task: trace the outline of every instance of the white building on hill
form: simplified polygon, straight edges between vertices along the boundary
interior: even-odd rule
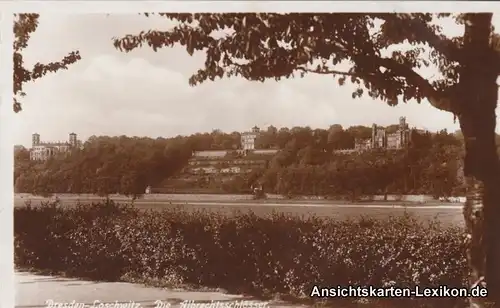
[[[255,126],[254,126],[250,132],[243,132],[241,135],[241,149],[244,150],[254,150],[255,148],[255,142],[260,132],[260,131],[259,127]]]
[[[265,155],[274,155],[279,151],[275,149],[256,149],[256,140],[260,133],[260,127],[255,126],[249,131],[241,133],[240,142],[240,149],[236,151],[244,155],[249,152],[256,154]],[[234,152],[234,150],[206,150],[204,151],[195,151],[193,154],[193,158],[206,159],[213,159],[222,158],[226,156],[229,152]]]
[[[77,135],[74,133],[69,133],[69,141],[51,142],[40,142],[40,135],[35,132],[32,136],[32,147],[30,150],[30,159],[35,160],[44,161],[55,155],[59,153],[66,153],[75,148],[81,147],[81,141],[77,140]]]

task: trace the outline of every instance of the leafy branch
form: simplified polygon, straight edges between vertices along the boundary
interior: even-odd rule
[[[19,97],[23,97],[27,94],[23,90],[23,86],[28,82],[37,80],[50,72],[56,72],[60,70],[66,70],[72,64],[80,60],[81,57],[78,51],[71,52],[59,61],[44,64],[40,63],[36,63],[33,67],[29,69],[25,67],[22,51],[28,46],[28,43],[31,36],[37,29],[39,21],[39,14],[15,14],[15,18],[13,30],[14,31],[13,56],[14,71],[13,74],[13,109],[16,113],[22,110],[21,104],[19,101]]]

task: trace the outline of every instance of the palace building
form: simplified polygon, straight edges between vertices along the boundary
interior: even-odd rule
[[[39,134],[35,133],[32,136],[32,147],[30,150],[30,159],[33,160],[44,161],[55,155],[59,153],[68,153],[73,149],[81,146],[81,141],[77,140],[77,135],[74,133],[70,133],[68,141],[50,142],[42,142]]]
[[[364,151],[372,149],[384,149],[393,150],[402,149],[407,147],[410,141],[411,131],[409,128],[405,117],[400,117],[398,127],[396,132],[389,133],[386,128],[373,124],[372,127],[371,138],[365,139],[359,139],[355,140],[355,144],[354,149],[346,149],[338,150],[335,152],[343,153],[347,153]]]

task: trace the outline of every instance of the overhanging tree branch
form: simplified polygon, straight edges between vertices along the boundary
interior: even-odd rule
[[[405,65],[399,63],[393,59],[387,58],[370,58],[371,61],[379,67],[375,68],[383,67],[389,70],[393,73],[404,78],[410,84],[421,90],[427,98],[432,106],[438,109],[449,112],[454,112],[453,107],[451,104],[451,98],[447,95],[438,91],[424,78],[412,69]],[[354,71],[350,72],[340,71],[326,68],[312,69],[300,66],[296,69],[305,72],[320,74],[352,76],[364,79],[375,77],[378,72],[367,72],[359,73]]]
[[[321,70],[316,69],[312,69],[304,67],[300,66],[302,67],[297,67],[297,71],[298,70],[305,72],[320,74],[331,75],[341,75],[348,76],[361,77],[361,75],[354,72],[348,72],[335,70],[325,69],[319,69]]]
[[[429,14],[416,14],[400,13],[396,14],[390,13],[384,14],[375,14],[374,16],[384,20],[388,24],[384,25],[388,28],[398,27],[407,29],[407,33],[412,33],[414,37],[402,36],[402,41],[397,43],[403,43],[404,40],[419,42],[426,44],[443,55],[449,60],[459,62],[462,60],[463,52],[461,48],[454,42],[445,36],[440,34],[436,31],[438,27],[430,25],[428,22],[433,17]]]
[[[13,28],[14,33],[13,54],[13,109],[16,113],[22,110],[18,97],[24,96],[23,85],[28,82],[33,81],[42,77],[49,72],[55,72],[61,69],[68,69],[68,66],[80,60],[81,57],[78,51],[71,52],[60,61],[45,64],[39,63],[35,64],[31,71],[25,68],[22,52],[28,45],[31,34],[35,32],[38,26],[39,14],[16,14],[16,18]]]
[[[437,91],[426,79],[421,76],[411,68],[405,65],[401,64],[394,60],[389,58],[380,58],[375,60],[377,64],[390,70],[394,73],[400,76],[405,78],[407,82],[411,83],[422,91],[429,101],[432,106],[438,109],[445,111],[454,113],[453,107],[451,104],[451,98],[444,94]]]
[[[381,58],[380,50],[407,40],[413,44],[427,44],[445,58],[458,59],[461,53],[457,44],[442,35],[430,22],[433,14],[340,14],[174,14],[165,16],[178,21],[182,24],[168,31],[144,31],[137,35],[127,35],[120,39],[114,39],[115,47],[123,51],[129,51],[146,44],[155,51],[163,47],[171,47],[177,44],[183,45],[191,56],[195,50],[205,50],[207,57],[204,68],[199,70],[188,80],[192,86],[208,80],[239,75],[249,80],[261,81],[272,79],[290,78],[296,70],[305,73],[304,69],[316,60],[327,61],[334,66],[342,61],[351,61],[356,65],[351,73],[371,88],[369,94],[375,98],[387,99],[390,104],[397,104],[397,97],[401,95],[405,101],[413,98],[420,100],[426,97],[433,107],[453,113],[450,96],[442,90],[447,86],[437,88],[412,69],[418,65],[413,59],[418,58],[418,50],[414,54],[402,55],[397,58]],[[375,39],[370,32],[375,17],[385,20],[380,36]],[[215,39],[210,32],[232,27],[234,34]],[[312,73],[332,74],[334,72],[321,71],[308,71]],[[387,72],[380,72],[381,67],[385,68]],[[197,25],[190,24],[197,20]],[[346,73],[335,72],[342,75]]]

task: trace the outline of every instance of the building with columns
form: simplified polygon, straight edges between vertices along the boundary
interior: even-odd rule
[[[32,146],[30,150],[30,159],[32,160],[43,161],[47,160],[51,157],[60,153],[69,153],[73,149],[81,147],[81,141],[77,140],[77,135],[74,133],[70,133],[69,136],[68,141],[50,142],[42,142],[38,133],[34,133],[32,136]]]
[[[260,132],[260,131],[259,127],[255,126],[254,126],[251,131],[241,133],[241,149],[244,150],[255,150],[255,142]]]

